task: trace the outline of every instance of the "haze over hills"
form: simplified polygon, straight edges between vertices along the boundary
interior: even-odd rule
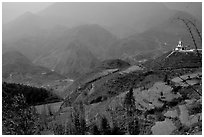
[[[10,49],[16,49],[22,53],[33,62],[49,68],[58,68],[58,71],[62,74],[68,73],[70,71],[64,69],[66,68],[68,56],[73,62],[74,54],[70,54],[66,56],[60,57],[59,56],[64,54],[78,51],[78,47],[70,49],[70,51],[64,51],[69,44],[78,41],[81,48],[87,48],[87,53],[90,52],[93,60],[98,59],[99,61],[111,58],[128,58],[135,55],[140,54],[143,52],[156,52],[159,54],[169,50],[176,46],[178,40],[182,39],[186,45],[192,45],[192,42],[189,33],[186,29],[184,24],[174,22],[174,18],[177,16],[183,16],[196,19],[196,24],[201,24],[198,19],[191,14],[184,12],[173,10],[168,8],[162,3],[54,3],[54,4],[41,11],[36,14],[30,13],[28,12],[9,23],[3,25],[3,51]],[[59,57],[62,61],[55,61]],[[86,54],[88,59],[91,57]],[[61,63],[60,67],[56,66]]]
[[[80,74],[83,74],[89,71],[98,63],[98,59],[91,53],[89,49],[79,42],[77,41],[72,41],[68,46],[61,48],[55,49],[57,50],[52,50],[48,55],[40,57],[34,63],[52,69],[61,74],[67,75],[68,73],[69,77],[73,77],[80,76]]]
[[[115,58],[129,56],[134,55],[132,56],[139,54],[143,52],[150,52],[150,51],[159,53],[160,55],[162,52],[166,52],[175,48],[179,40],[182,40],[185,46],[189,48],[195,48],[191,36],[183,22],[179,20],[176,19],[180,17],[183,18],[191,19],[191,20],[195,19],[192,15],[185,12],[179,11],[172,11],[172,14],[166,20],[152,28],[147,30],[142,33],[137,34],[137,33],[130,36],[126,38],[118,40],[114,45],[118,45],[116,46],[112,46],[114,52],[109,54],[111,54],[117,57]],[[191,32],[195,35],[195,39],[197,43],[198,48],[202,48],[202,44],[195,30]],[[201,21],[200,23],[197,19],[196,24],[200,32],[201,32],[202,28]]]
[[[162,18],[169,14],[171,11],[164,4],[160,3],[56,3],[36,14],[33,14],[28,12],[23,15],[15,20],[7,24],[3,25],[3,29],[9,30],[9,27],[13,34],[19,32],[18,36],[25,33],[24,31],[26,30],[30,33],[34,33],[39,29],[52,27],[56,25],[61,25],[66,26],[70,28],[85,24],[98,24],[109,30],[116,35],[126,37],[131,34],[136,33],[143,32],[149,28],[153,26],[159,22],[162,22]],[[25,29],[21,32],[22,31],[14,31],[12,27],[20,29],[22,24]],[[161,18],[158,21],[157,18]]]
[[[138,135],[183,134],[187,135],[202,134],[202,48],[202,34],[201,3],[183,3],[176,5],[172,3],[175,7],[168,6],[169,3],[87,3],[54,3],[41,11],[35,13],[27,12],[9,23],[3,25],[2,59],[3,99],[3,134],[34,134],[99,135],[121,135]],[[177,18],[185,19],[183,21]]]
[[[33,64],[30,60],[21,53],[17,51],[7,51],[9,52],[5,52],[2,56],[2,74],[4,81],[11,82],[22,83],[30,85],[39,86],[40,86],[50,81],[52,81],[61,79],[65,79],[66,77],[63,76],[46,68],[41,66],[37,66]]]
[[[150,17],[152,18],[157,17],[163,14],[163,15],[170,11],[162,4],[160,2],[159,4],[153,3],[68,3],[70,4],[62,3],[57,3],[50,6],[38,14],[43,16],[50,17],[54,18],[54,20],[57,21],[56,24],[61,24],[61,22],[64,22],[67,26],[67,24],[70,26],[74,26],[82,24],[98,24],[106,28],[110,28],[111,31],[115,34],[119,36],[125,36],[121,33],[128,33],[123,31],[130,29],[128,30],[132,29],[137,32],[141,32],[150,27],[147,23],[146,21],[148,21]],[[115,31],[119,32],[118,35]],[[139,16],[142,14],[144,16]],[[62,14],[65,13],[67,14]]]

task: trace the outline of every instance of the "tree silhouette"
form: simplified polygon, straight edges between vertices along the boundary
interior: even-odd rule
[[[38,118],[36,113],[35,110],[26,103],[26,100],[23,94],[19,94],[13,95],[5,92],[3,88],[2,101],[2,132],[3,134],[12,135],[28,135],[35,134],[37,130],[37,122]]]
[[[73,120],[72,120],[74,124],[74,132],[73,134],[81,135],[85,135],[86,133],[87,125],[86,127],[85,113],[84,106],[82,102],[78,102],[80,103],[78,104],[77,105],[73,107],[73,112],[72,114]]]
[[[91,134],[96,135],[121,135],[125,134],[125,131],[124,130],[120,130],[122,129],[116,125],[113,125],[112,129],[111,126],[110,126],[108,121],[105,117],[104,115],[101,119],[101,121],[100,130],[96,124],[92,125],[92,129]]]
[[[111,129],[107,119],[104,117],[102,117],[101,124],[101,131],[102,135],[110,135],[111,133]]]
[[[98,128],[97,125],[94,124],[94,125],[91,132],[92,132],[93,135],[100,135],[101,133]]]
[[[137,115],[136,116],[137,112],[136,114],[137,111],[135,103],[135,99],[133,95],[133,88],[130,88],[129,92],[126,94],[124,102],[124,106],[126,110],[127,120],[127,129],[129,133],[129,134],[134,135],[140,134],[139,133],[139,125]]]
[[[124,101],[124,106],[126,110],[128,116],[133,116],[134,112],[136,111],[135,100],[135,99],[133,95],[133,88],[130,88],[129,92],[126,94]]]

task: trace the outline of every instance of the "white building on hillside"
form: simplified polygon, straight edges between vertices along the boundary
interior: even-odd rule
[[[181,51],[186,50],[186,49],[185,45],[184,47],[182,41],[179,41],[179,42],[176,48],[175,47],[175,51]]]
[[[196,49],[187,49],[187,47],[182,44],[184,43],[180,40],[177,46],[173,51],[182,52],[196,52]],[[202,51],[202,49],[197,49],[198,51]]]

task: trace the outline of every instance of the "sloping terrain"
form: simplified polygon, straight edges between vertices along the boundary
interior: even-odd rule
[[[96,70],[89,73],[85,75],[77,80],[65,91],[65,95],[67,91],[67,93],[71,93],[69,97],[72,99],[69,102],[73,103],[76,98],[81,94],[84,95],[79,99],[83,98],[86,103],[96,102],[100,102],[100,101],[119,94],[124,90],[126,90],[133,86],[134,87],[149,86],[148,83],[151,78],[158,80],[164,80],[167,75],[170,78],[187,73],[193,72],[198,68],[202,66],[201,59],[196,52],[185,53],[181,52],[176,52],[169,56],[168,55],[172,52],[168,52],[157,58],[153,60],[147,62],[141,66],[137,66],[125,67],[124,69],[120,70],[115,67],[114,68],[108,67],[104,70]],[[89,92],[91,89],[91,95]],[[111,65],[110,63],[106,65]],[[101,65],[103,66],[103,62]]]
[[[177,135],[202,134],[202,52],[190,51],[171,51],[177,44],[177,40],[182,40],[187,47],[194,48],[194,44],[184,22],[177,20],[178,17],[189,19],[194,22],[200,32],[202,27],[202,20],[195,17],[189,13],[182,11],[170,10],[162,3],[87,3],[55,3],[42,11],[35,14],[28,12],[8,24],[3,24],[3,42],[2,79],[9,83],[3,83],[3,97],[4,117],[3,121],[6,121],[6,132],[15,131],[10,134],[86,134],[138,134],[142,135],[146,134],[161,135],[167,134]],[[195,36],[198,48],[202,48],[202,41],[196,33],[194,27],[192,31]],[[26,85],[14,84],[12,83],[22,83]],[[27,108],[34,105],[38,105],[32,108]],[[33,117],[37,117],[35,122]],[[28,123],[30,119],[32,122]]]
[[[3,82],[2,84],[3,90],[3,95],[6,99],[7,95],[9,97],[14,97],[19,95],[23,95],[25,98],[26,104],[27,102],[29,106],[33,106],[38,105],[45,104],[53,102],[57,102],[61,101],[61,98],[54,93],[51,92],[43,88],[32,87],[30,86],[20,84],[10,83]],[[5,103],[4,105],[6,105]]]
[[[82,74],[83,74],[89,71],[98,63],[98,59],[90,52],[90,50],[85,47],[80,43],[76,41],[72,41],[68,46],[64,48],[60,48],[52,51],[47,56],[41,57],[34,63],[54,70],[59,73],[62,74],[69,76],[71,78],[75,78]]]
[[[47,83],[48,82],[61,79],[65,79],[65,77],[44,67],[34,65],[31,61],[24,56],[24,55],[17,51],[11,51],[4,53],[2,57],[2,74],[5,81],[10,82],[22,83],[30,85],[40,86]]]
[[[192,52],[184,52],[170,51],[172,52],[168,52],[160,56],[153,60],[150,60],[144,63],[144,66],[154,69],[175,69],[188,68],[197,68],[202,66],[202,54],[199,52],[198,54],[196,51]]]
[[[62,114],[57,115],[60,124],[61,119],[66,118],[70,115],[68,111],[76,104],[82,101],[85,105],[86,121],[90,124],[97,121],[101,116],[105,116],[107,118],[111,125],[115,122],[124,126],[124,118],[122,118],[126,112],[123,105],[125,97],[130,88],[133,88],[136,108],[139,112],[141,123],[145,125],[144,121],[146,121],[146,127],[149,132],[144,133],[147,129],[141,129],[140,134],[156,134],[154,135],[163,134],[200,134],[202,120],[200,116],[202,112],[196,108],[201,108],[202,81],[201,80],[202,74],[201,69],[201,64],[193,65],[195,64],[188,64],[188,67],[181,68],[177,68],[172,67],[173,71],[171,72],[156,69],[152,70],[146,68],[142,68],[138,66],[133,66],[127,67],[121,70],[113,69],[107,69],[102,71],[104,75],[100,75],[101,71],[93,73],[92,77],[85,77],[77,84],[71,85],[66,91],[70,90],[67,95],[68,95],[59,110]],[[175,60],[175,56],[170,56],[169,59],[180,61],[187,55],[181,54]],[[188,58],[182,63],[186,64],[189,60],[193,62],[194,58]],[[161,58],[167,57],[169,54],[164,54]],[[161,130],[161,127],[168,127],[166,128]],[[193,102],[197,105],[192,106]],[[63,117],[67,114],[67,117]]]
[[[72,100],[80,94],[81,94],[81,90],[83,90],[87,88],[90,89],[90,84],[93,82],[97,81],[106,77],[110,75],[111,78],[113,73],[113,75],[118,72],[118,71],[126,69],[130,65],[126,62],[118,59],[115,60],[106,60],[101,63],[98,63],[96,67],[88,73],[84,74],[73,82],[73,84],[68,87],[68,88],[64,90],[64,97],[65,97],[71,93],[73,94],[70,96],[75,96],[72,99]],[[73,91],[77,90],[76,91],[76,92]],[[77,91],[78,90],[80,91]]]

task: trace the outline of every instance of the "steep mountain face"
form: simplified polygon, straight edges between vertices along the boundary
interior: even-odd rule
[[[113,43],[117,40],[116,36],[115,36],[105,29],[99,25],[93,24],[91,25],[82,25],[74,28],[67,31],[67,35],[64,35],[62,39],[59,41],[65,41],[65,39],[68,39],[70,41],[74,40],[79,42],[84,45],[83,46],[88,48],[97,58],[101,59],[108,58],[107,54],[106,54],[112,44]],[[67,42],[68,44],[68,41]]]
[[[29,59],[19,52],[17,51],[8,51],[10,52],[5,52],[2,57],[2,73],[4,80],[10,82],[14,82],[28,84],[33,84],[37,86],[44,84],[42,83],[46,83],[49,81],[57,80],[61,79],[65,79],[65,77],[58,74],[58,73],[50,71],[49,69],[39,66],[34,65]]]
[[[36,64],[47,67],[51,69],[53,69],[61,74],[65,74],[69,76],[70,77],[75,77],[79,76],[79,75],[89,71],[98,63],[98,59],[91,53],[87,47],[83,46],[80,42],[75,41],[71,41],[68,46],[51,51],[48,55],[40,57],[39,59],[35,61],[35,65]]]
[[[117,40],[117,38],[111,34],[111,33],[100,26],[98,25],[84,25],[71,29],[69,29],[61,34],[60,37],[56,37],[55,39],[50,41],[49,44],[45,45],[42,49],[47,49],[48,52],[40,56],[33,61],[36,64],[50,68],[55,70],[61,74],[65,74],[74,77],[78,76],[80,74],[84,74],[82,73],[87,72],[98,63],[98,61],[102,59],[109,58],[109,56],[107,56],[107,52],[110,48],[113,42]]]

